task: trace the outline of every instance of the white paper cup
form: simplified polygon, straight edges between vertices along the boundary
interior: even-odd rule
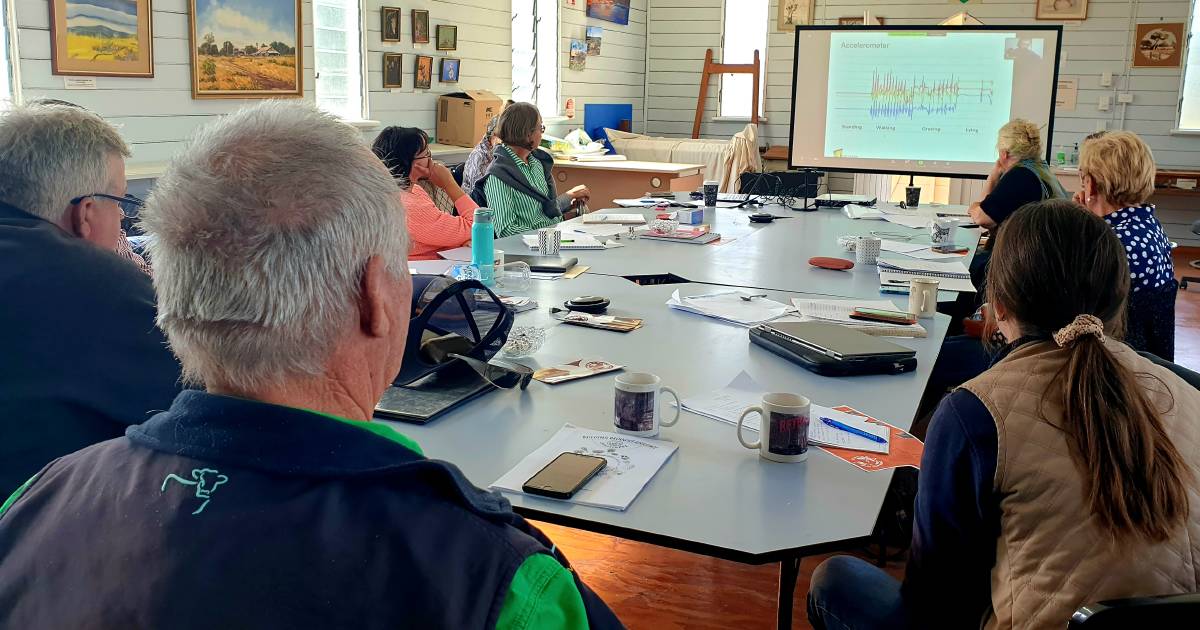
[[[855,246],[856,262],[860,264],[868,264],[872,265],[877,264],[878,257],[881,251],[881,245],[882,241],[879,237],[865,236],[856,238]]]

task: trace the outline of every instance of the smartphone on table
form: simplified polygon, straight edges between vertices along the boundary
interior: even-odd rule
[[[888,323],[907,325],[915,324],[917,320],[913,314],[907,312],[867,308],[855,308],[851,313],[849,317],[857,320],[883,322]]]
[[[967,253],[970,249],[963,246],[951,244],[947,244],[945,245],[936,245],[931,247],[931,249],[934,253],[947,254],[954,254]]]
[[[522,485],[522,490],[527,493],[561,499],[569,499],[597,474],[603,470],[607,463],[605,458],[569,452],[563,452]]]

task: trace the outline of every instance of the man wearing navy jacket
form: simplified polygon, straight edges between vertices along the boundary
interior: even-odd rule
[[[49,463],[0,508],[0,628],[620,628],[610,609],[578,579],[549,539],[512,512],[506,499],[473,486],[449,463],[426,459],[415,442],[372,419],[374,405],[401,367],[411,306],[405,221],[392,178],[353,129],[306,103],[270,101],[236,112],[202,131],[159,181],[143,215],[154,264],[160,323],[190,382],[205,388],[181,393],[168,409],[119,437]]]
[[[153,411],[165,409],[179,390],[180,369],[155,323],[155,298],[149,277],[131,263],[116,256],[126,189],[124,160],[130,151],[115,129],[96,115],[71,105],[39,104],[12,110],[0,116],[0,318],[0,495],[7,496],[51,460],[89,445],[122,435],[126,427],[146,420]]]

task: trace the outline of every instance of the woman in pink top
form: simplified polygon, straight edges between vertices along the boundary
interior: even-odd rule
[[[436,252],[465,245],[470,241],[474,211],[478,206],[455,181],[449,169],[440,163],[433,162],[428,146],[428,136],[422,129],[391,126],[380,133],[373,145],[374,152],[387,166],[400,186],[400,196],[407,213],[407,226],[411,241],[409,260],[431,260],[439,258]],[[427,192],[416,183],[426,179],[433,185],[441,189],[453,200],[458,217],[441,211]]]

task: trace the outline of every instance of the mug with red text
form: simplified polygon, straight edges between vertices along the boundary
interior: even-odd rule
[[[808,449],[808,431],[810,419],[810,401],[806,397],[789,393],[770,393],[764,395],[760,405],[747,408],[740,416],[737,427],[738,441],[747,448],[758,449],[762,458],[777,462],[792,463],[806,461]],[[760,417],[759,440],[752,443],[747,441],[743,435],[743,420],[752,413],[758,413]]]

